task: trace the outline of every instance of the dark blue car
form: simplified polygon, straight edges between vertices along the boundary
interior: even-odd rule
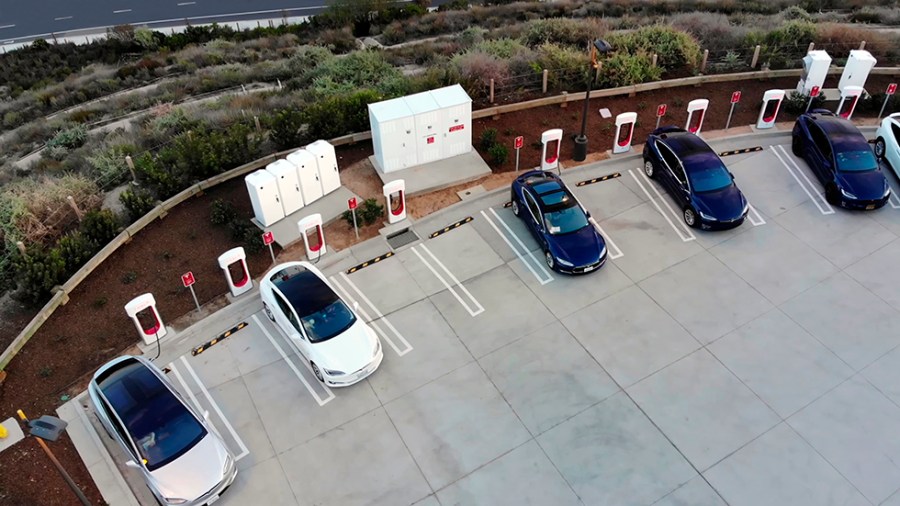
[[[795,155],[803,158],[825,188],[825,195],[828,202],[846,208],[873,210],[885,206],[890,196],[891,190],[866,139],[850,121],[836,116],[828,110],[817,109],[799,116],[792,131],[792,150]]]
[[[563,273],[580,274],[594,271],[603,265],[607,258],[607,248],[603,238],[589,221],[590,215],[581,205],[557,175],[539,170],[534,170],[525,173],[513,181],[511,189],[511,204],[513,213],[524,221],[544,252],[547,265],[552,269]]]
[[[646,175],[659,181],[681,207],[685,223],[689,226],[708,230],[733,228],[742,224],[749,209],[748,202],[736,185],[732,176],[716,153],[699,137],[680,128],[668,126],[653,131],[649,136],[643,151],[644,171]]]

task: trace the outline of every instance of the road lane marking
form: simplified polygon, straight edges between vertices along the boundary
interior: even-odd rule
[[[629,173],[661,215],[669,224],[683,242],[689,242],[695,240],[696,238],[690,230],[687,230],[687,235],[683,234],[681,228],[677,227],[666,213],[662,209],[657,202],[641,182],[639,176],[635,175],[634,171],[630,169]],[[652,183],[647,180],[648,183],[662,202],[673,215],[677,216]],[[637,171],[642,173],[640,168]]]
[[[194,5],[197,3],[193,1],[190,2],[183,2],[177,3],[177,6],[185,6]]]
[[[515,247],[505,234],[501,232],[494,222],[490,218],[483,209],[481,213],[487,222],[512,250],[542,286],[554,280],[553,276],[548,273],[543,267],[542,263],[537,260],[531,252],[518,237],[491,207],[491,211],[509,233],[517,242],[531,259],[542,271],[547,277],[539,275],[529,262],[525,258],[523,254]]]
[[[748,204],[749,208],[748,217],[749,220],[753,226],[760,226],[766,224],[766,222],[763,218],[761,214],[756,210],[754,206]],[[755,219],[753,218],[755,214]]]
[[[422,243],[411,248],[413,252],[462,305],[473,317],[484,312],[484,308],[458,280],[436,256]],[[446,273],[453,281],[455,285],[461,289],[475,305],[476,309],[474,310],[464,301],[451,284],[447,282],[441,274],[425,258],[418,250],[417,247],[421,247]]]
[[[320,385],[328,395],[327,399],[322,399],[296,366],[288,357],[288,356],[260,321],[256,314],[250,317],[262,331],[265,336],[285,361],[290,368],[313,397],[320,406],[324,405],[335,398],[333,392],[324,384]],[[312,372],[307,362],[304,359],[302,362],[310,372]]]
[[[624,256],[624,254],[613,241],[609,234],[605,232],[598,222],[592,217],[589,217],[589,221],[601,235],[604,239],[609,249],[609,256],[608,258],[613,260],[620,258]],[[615,251],[613,254],[613,249]]]
[[[835,214],[833,209],[823,198],[824,207],[820,204],[819,199],[815,198],[813,193],[821,198],[821,196],[806,176],[800,168],[791,160],[792,164],[809,183],[812,190],[808,189],[794,172],[785,160],[779,153],[775,146],[770,146],[770,148],[777,158],[798,184],[813,202],[819,210],[821,214],[826,215]],[[784,152],[785,156],[790,160],[785,150]]]
[[[54,21],[59,21],[73,19],[73,16],[63,16],[65,17],[60,17],[54,18]]]
[[[113,13],[116,14],[123,13],[127,13],[132,11],[132,9],[124,9],[120,10],[114,10]]]
[[[398,355],[402,356],[413,350],[413,347],[391,323],[387,318],[351,280],[343,271],[340,274],[344,282],[346,282],[372,310],[377,317],[371,318],[366,310],[361,306],[357,309],[369,323]],[[338,290],[348,299],[355,302],[355,300],[344,286],[337,282],[336,278],[332,275],[331,281]],[[398,346],[379,325],[379,320],[386,326],[403,345],[403,350]]]
[[[0,29],[12,28],[16,26],[15,24],[7,24],[9,25],[4,25],[0,26]]]
[[[241,449],[241,453],[235,456],[235,461],[238,461],[250,453],[247,447],[237,433],[229,421],[225,416],[218,405],[213,399],[209,391],[201,381],[196,373],[189,363],[184,355],[179,358],[190,375],[200,388],[204,396],[217,414],[234,440]]]

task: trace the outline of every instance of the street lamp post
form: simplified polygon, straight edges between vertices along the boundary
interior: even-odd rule
[[[583,106],[583,111],[581,129],[580,134],[575,137],[575,144],[573,158],[576,161],[584,161],[587,155],[588,139],[586,135],[587,118],[589,110],[589,105],[590,95],[594,78],[594,72],[589,72],[587,83],[587,90]],[[606,41],[602,39],[596,39],[591,46],[591,70],[598,70],[601,65],[597,58],[597,53],[606,54],[612,51],[612,46]]]
[[[45,440],[55,442],[67,426],[66,422],[58,418],[46,415],[34,420],[29,420],[20,409],[17,413],[22,421],[26,423],[29,428],[29,434],[34,437],[42,449],[54,465],[69,487],[84,506],[90,506],[90,502],[61,464],[47,445]]]

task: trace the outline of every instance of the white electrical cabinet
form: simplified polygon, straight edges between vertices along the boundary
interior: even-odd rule
[[[417,163],[422,164],[441,159],[443,154],[441,147],[443,139],[441,134],[442,130],[442,112],[430,92],[424,92],[403,97],[409,108],[414,115],[416,134],[416,145]]]
[[[339,171],[335,149],[330,143],[324,140],[317,140],[304,148],[315,157],[317,162],[319,178],[322,186],[323,194],[327,195],[341,186]]]
[[[832,60],[826,51],[822,50],[815,50],[807,53],[802,60],[803,66],[801,77],[798,83],[796,91],[803,95],[810,95],[811,91],[813,87],[823,88]]]
[[[317,161],[315,155],[304,149],[300,149],[287,156],[287,161],[291,162],[297,169],[303,199],[306,205],[308,205],[323,196],[322,186],[319,178]]]
[[[876,65],[877,61],[868,51],[862,50],[851,50],[845,67],[838,85],[838,89],[843,91],[846,86],[857,86],[865,88],[865,83],[872,68]]]
[[[266,166],[266,170],[276,178],[277,185],[281,198],[281,202],[285,216],[292,214],[303,207],[304,203],[301,191],[298,173],[294,164],[286,160],[278,160]]]
[[[437,89],[430,92],[440,107],[443,115],[442,125],[443,129],[442,152],[442,159],[466,153],[472,150],[472,126],[471,99],[460,84],[451,86]]]
[[[255,217],[263,226],[268,227],[284,217],[284,210],[280,198],[276,177],[269,172],[263,169],[252,173],[246,176],[245,180]]]
[[[387,173],[415,166],[417,162],[415,120],[412,112],[403,98],[398,98],[367,105],[369,114],[375,158],[382,172]]]

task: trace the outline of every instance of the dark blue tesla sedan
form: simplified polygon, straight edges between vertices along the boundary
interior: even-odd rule
[[[733,228],[742,224],[749,210],[748,202],[736,185],[732,176],[716,153],[699,137],[678,127],[668,126],[654,130],[649,136],[643,151],[644,171],[648,177],[657,179],[681,207],[685,223],[689,226],[708,230]]]
[[[581,274],[596,270],[604,264],[607,258],[607,250],[605,241],[589,220],[590,214],[581,205],[556,174],[539,170],[533,170],[523,174],[513,181],[511,188],[511,205],[513,213],[524,221],[544,252],[547,265],[552,269],[562,273]]]
[[[884,206],[890,197],[891,190],[865,137],[850,121],[836,116],[828,110],[816,109],[798,117],[792,132],[792,150],[795,155],[803,158],[825,188],[825,195],[828,202],[846,208],[872,210]]]

